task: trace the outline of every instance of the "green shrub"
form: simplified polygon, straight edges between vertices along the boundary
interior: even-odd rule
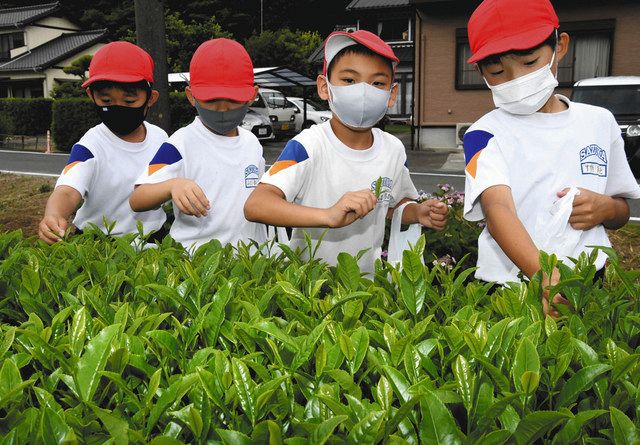
[[[137,252],[131,236],[115,239],[90,231],[50,247],[21,237],[17,232],[0,235],[0,438],[7,443],[284,443],[420,443],[554,443],[636,443],[640,435],[640,290],[637,271],[622,271],[612,250],[605,283],[593,282],[595,257],[581,257],[575,270],[560,266],[561,280],[556,289],[574,304],[556,320],[542,317],[539,279],[494,290],[489,283],[463,282],[473,270],[420,265],[424,240],[405,254],[401,271],[379,261],[372,279],[362,277],[353,256],[341,254],[334,268],[315,260],[307,262],[285,247],[281,255],[269,257],[242,246],[236,250],[212,240],[191,255],[166,237],[158,248]],[[541,265],[546,273],[555,266],[555,258],[541,254]]]
[[[87,130],[100,123],[100,120],[95,110],[95,106],[91,100],[87,98],[67,99],[59,99],[54,101],[52,115],[52,139],[56,149],[60,151],[69,152],[74,144],[82,137]]]
[[[70,151],[71,147],[81,138],[88,129],[100,123],[92,102],[87,98],[54,100],[53,113],[52,138],[58,151]],[[182,127],[192,122],[196,114],[195,108],[190,105],[184,93],[170,93],[170,108],[172,129],[169,134]]]
[[[171,130],[168,135],[170,135],[178,129],[183,127],[191,123],[197,114],[195,108],[191,105],[186,97],[185,93],[177,92],[172,92],[169,97],[171,121]]]
[[[0,99],[0,115],[3,115],[10,123],[9,127],[14,135],[27,135],[32,136],[45,134],[48,129],[50,129],[52,113],[52,100],[43,98],[8,98],[4,99]]]

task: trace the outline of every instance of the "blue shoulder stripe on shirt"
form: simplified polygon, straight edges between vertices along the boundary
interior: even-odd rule
[[[494,135],[486,131],[480,130],[475,130],[466,132],[463,139],[465,159],[465,164],[468,164],[471,160],[479,151],[483,149],[487,146],[490,139],[494,137]]]
[[[83,162],[88,160],[94,158],[93,153],[86,147],[80,144],[75,144],[72,148],[69,159],[67,165],[78,162]]]
[[[160,147],[148,165],[170,165],[179,161],[183,158],[175,146],[165,141]]]
[[[298,163],[308,159],[308,154],[305,148],[298,140],[292,139],[285,146],[283,150],[278,159],[278,161],[294,161]]]

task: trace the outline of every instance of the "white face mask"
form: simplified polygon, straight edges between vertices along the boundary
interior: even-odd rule
[[[329,105],[331,110],[343,124],[353,128],[371,128],[379,122],[387,111],[391,90],[384,90],[376,87],[365,82],[344,86],[339,86],[331,85],[326,78],[329,95]]]
[[[550,63],[535,71],[507,82],[494,86],[489,85],[485,78],[485,82],[491,90],[495,106],[504,110],[512,114],[523,115],[529,115],[538,111],[548,100],[551,96],[558,82],[551,70],[555,56],[555,51]]]

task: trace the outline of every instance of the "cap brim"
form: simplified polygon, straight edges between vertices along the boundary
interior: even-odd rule
[[[127,83],[131,83],[136,82],[148,80],[141,75],[135,75],[113,74],[99,74],[91,77],[85,81],[82,85],[82,87],[86,87],[93,83],[97,81],[107,81]]]
[[[325,42],[324,57],[324,64],[323,71],[325,75],[329,65],[335,56],[343,49],[356,44],[360,44],[383,57],[391,60],[394,70],[399,62],[399,60],[392,50],[389,52],[375,44],[363,38],[355,32],[354,33],[342,32],[338,31],[331,34]]]
[[[471,64],[475,63],[489,56],[515,50],[524,50],[532,48],[544,42],[551,34],[555,28],[552,24],[546,24],[545,25],[510,36],[496,41],[490,42],[483,46],[466,61]]]
[[[249,86],[234,87],[230,86],[215,86],[193,85],[193,82],[190,86],[191,93],[196,99],[204,101],[216,99],[226,99],[241,102],[246,102],[254,98],[255,92],[255,86]]]

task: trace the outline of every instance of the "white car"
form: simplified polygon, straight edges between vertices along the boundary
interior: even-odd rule
[[[260,140],[271,140],[275,139],[274,131],[269,118],[261,114],[249,109],[241,125],[245,129],[251,131]]]
[[[292,137],[296,134],[295,121],[295,112],[296,108],[288,101],[282,92],[275,90],[261,87],[254,103],[249,106],[251,110],[264,116],[270,120],[275,137],[280,139]]]
[[[319,103],[313,100],[307,99],[307,111],[306,122],[304,119],[304,103],[303,98],[297,97],[286,97],[297,108],[296,117],[296,123],[300,122],[300,126],[296,125],[297,128],[304,129],[309,127],[314,124],[319,124],[325,122],[331,118],[332,114],[327,105],[323,103]]]

